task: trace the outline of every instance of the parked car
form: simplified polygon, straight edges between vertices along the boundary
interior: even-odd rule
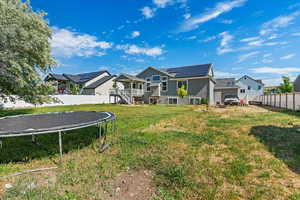
[[[224,104],[227,105],[238,105],[240,102],[239,98],[237,96],[233,95],[227,95],[226,97],[225,95]]]

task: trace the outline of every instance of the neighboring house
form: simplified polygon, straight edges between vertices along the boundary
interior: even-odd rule
[[[279,93],[279,88],[278,87],[280,86],[266,86],[268,87],[264,87],[264,94],[274,94]]]
[[[298,75],[298,76],[295,80],[293,84],[294,90],[296,92],[300,92],[300,75]]]
[[[215,90],[215,103],[218,104],[223,104],[224,102],[225,97],[228,95],[233,95],[238,97],[239,95],[239,91],[240,87],[236,84],[236,82],[235,78],[224,78],[222,79],[215,79],[216,82],[214,92]]]
[[[244,99],[246,102],[251,101],[255,101],[256,98],[264,94],[264,85],[261,80],[257,80],[250,77],[250,76],[245,75],[236,81],[236,85],[240,87],[239,96],[240,99]]]
[[[198,65],[159,69],[152,67],[147,68],[135,76],[127,74],[122,74],[114,80],[124,84],[124,90],[117,89],[115,90],[111,90],[111,95],[120,97],[129,104],[141,101],[145,103],[154,104],[158,103],[161,104],[200,104],[202,99],[208,99],[210,105],[214,104],[214,90],[215,82],[213,78],[213,64],[205,64],[201,65]],[[183,84],[188,92],[188,96],[181,98],[177,96],[177,89],[181,87]]]
[[[74,74],[49,74],[45,79],[45,81],[52,82],[54,86],[56,86],[57,90],[56,93],[63,94],[71,94],[74,87],[78,87],[79,91],[79,94],[90,95],[109,95],[109,90],[114,87],[113,86],[114,82],[113,80],[117,77],[112,75],[107,71],[97,71],[99,72],[95,72],[78,74],[72,75]]]

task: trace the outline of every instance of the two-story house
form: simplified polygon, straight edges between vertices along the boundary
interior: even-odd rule
[[[178,104],[182,105],[191,104],[200,104],[203,99],[207,99],[210,105],[214,104],[214,88],[215,82],[213,78],[213,64],[203,64],[201,65],[186,66],[180,67],[176,67],[161,69],[150,67],[147,68],[135,76],[126,74],[122,74],[117,77],[115,81],[123,83],[124,87],[124,90],[117,89],[113,89],[110,94],[113,96],[119,96],[126,102],[130,104],[140,101],[150,104]],[[187,91],[187,96],[181,99],[177,94],[178,88],[182,88],[182,84]]]
[[[50,73],[45,79],[45,81],[50,82],[54,83],[53,84],[56,88],[56,93],[61,94],[72,94],[72,92],[75,87],[79,89],[78,94],[91,95],[109,95],[109,90],[114,87],[113,86],[114,82],[113,80],[117,77],[115,75],[111,75],[108,71],[97,71],[99,72],[95,72],[76,74],[56,74]]]
[[[250,76],[245,75],[236,81],[236,85],[239,86],[240,90],[239,93],[239,97],[240,99],[244,99],[246,102],[251,101],[255,101],[256,98],[264,94],[264,85],[262,82],[262,80],[257,80],[250,77]]]

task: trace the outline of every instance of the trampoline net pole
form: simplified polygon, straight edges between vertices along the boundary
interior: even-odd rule
[[[0,149],[2,149],[3,145],[3,143],[1,139],[0,141]]]
[[[57,132],[59,133],[59,147],[60,155],[61,163],[63,161],[63,157],[62,146],[62,136],[61,131]]]

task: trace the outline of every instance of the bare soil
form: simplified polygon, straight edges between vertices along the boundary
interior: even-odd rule
[[[151,171],[143,170],[139,170],[137,171],[131,171],[122,173],[113,180],[110,186],[110,190],[107,195],[106,193],[106,198],[104,199],[111,200],[151,200],[155,195],[155,190],[156,192],[155,186],[152,181],[153,177],[153,173]]]

